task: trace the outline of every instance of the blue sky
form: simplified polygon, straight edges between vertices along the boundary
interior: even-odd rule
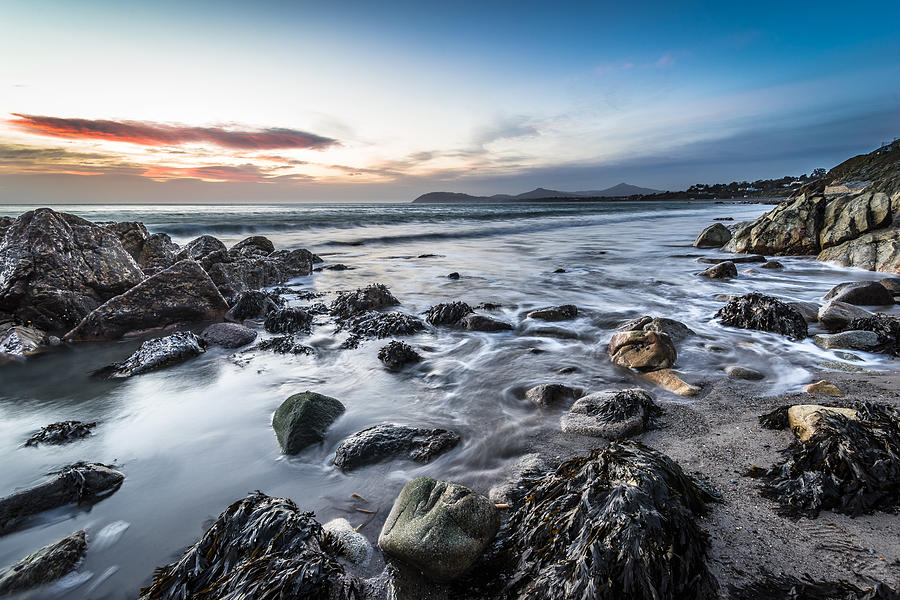
[[[0,63],[0,202],[82,200],[133,197],[135,201],[405,199],[435,189],[480,193],[517,192],[540,186],[566,190],[603,188],[621,181],[662,189],[682,189],[693,183],[774,177],[830,166],[900,135],[900,3],[663,3],[397,2],[269,3],[0,2],[0,53],[13,59]]]

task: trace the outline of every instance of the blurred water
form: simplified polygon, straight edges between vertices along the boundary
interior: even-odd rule
[[[754,388],[761,394],[795,390],[810,380],[810,367],[836,356],[807,342],[792,342],[778,335],[723,328],[712,317],[723,302],[714,296],[761,291],[787,299],[817,301],[837,282],[881,278],[879,274],[831,266],[806,258],[782,258],[784,272],[743,265],[755,271],[728,282],[699,278],[697,257],[723,254],[690,247],[695,235],[718,216],[748,221],[771,207],[687,201],[680,204],[633,203],[522,205],[345,205],[149,207],[68,206],[63,209],[92,220],[141,220],[154,232],[168,232],[179,244],[207,232],[230,244],[251,233],[268,235],[278,247],[305,247],[353,270],[325,271],[291,282],[298,289],[329,293],[382,281],[402,301],[401,310],[416,314],[441,301],[494,302],[503,306],[491,314],[518,326],[514,333],[488,334],[432,330],[406,340],[420,348],[425,361],[400,374],[385,371],[375,355],[384,342],[365,342],[357,350],[338,350],[330,324],[319,325],[308,340],[320,350],[316,357],[242,353],[214,349],[182,365],[115,383],[88,378],[89,371],[127,356],[140,341],[79,345],[0,370],[0,495],[34,483],[46,472],[80,459],[115,464],[128,476],[120,491],[89,509],[70,507],[41,515],[25,530],[0,538],[0,566],[83,527],[89,532],[89,551],[79,575],[30,596],[78,598],[134,598],[156,567],[176,558],[228,504],[254,490],[290,497],[324,521],[345,516],[355,527],[369,518],[356,507],[380,511],[376,520],[361,531],[373,542],[398,490],[412,477],[425,474],[468,484],[484,492],[538,431],[557,427],[562,409],[538,411],[521,397],[530,385],[554,381],[594,390],[637,385],[630,374],[611,365],[604,350],[616,323],[645,314],[680,319],[700,335],[679,345],[678,368],[690,382],[722,378],[722,367],[735,363],[765,371],[768,379]],[[344,475],[330,464],[337,446],[346,436],[380,421],[444,427],[459,431],[464,443],[428,466],[393,461]],[[309,389],[339,398],[349,409],[329,431],[325,442],[294,457],[282,457],[270,425],[271,414],[286,396]],[[69,419],[100,422],[94,436],[65,447],[22,448],[26,436],[44,424]],[[557,332],[535,331],[540,325],[523,320],[528,309],[568,302],[579,307],[578,320],[551,325]],[[886,357],[858,352],[859,366],[892,369]],[[3,207],[0,214],[17,215],[31,207]],[[453,270],[461,274],[459,281],[445,278]],[[685,400],[657,391],[659,398]]]

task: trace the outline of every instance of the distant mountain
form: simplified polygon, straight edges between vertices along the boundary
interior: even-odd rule
[[[449,192],[432,192],[424,194],[412,201],[415,203],[455,203],[478,202],[515,202],[570,199],[575,200],[581,200],[597,198],[621,198],[646,195],[659,193],[659,190],[638,187],[625,183],[621,183],[603,190],[596,190],[569,192],[540,188],[517,195],[499,194],[491,196],[476,196],[463,193]]]

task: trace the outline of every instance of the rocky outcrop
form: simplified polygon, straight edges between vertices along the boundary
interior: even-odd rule
[[[804,196],[793,201],[781,204],[749,225],[735,232],[733,238],[724,246],[726,251],[740,253],[750,253],[768,255],[815,255],[820,251],[819,236],[822,226],[826,201],[823,197],[808,198]]]
[[[699,248],[720,248],[730,241],[732,237],[731,231],[724,225],[720,223],[716,223],[705,228],[698,236],[692,246]]]
[[[0,596],[16,593],[37,587],[57,580],[74,570],[84,556],[86,549],[86,532],[81,530],[56,542],[43,547],[15,564],[0,572]]]
[[[201,337],[207,344],[217,345],[226,348],[237,348],[248,344],[254,341],[257,337],[257,332],[245,326],[235,323],[216,323],[209,326],[202,332]]]
[[[547,407],[576,399],[581,396],[582,391],[565,385],[564,384],[541,384],[528,389],[525,393],[525,398],[538,406]]]
[[[655,407],[652,396],[644,390],[638,389],[607,391],[589,394],[578,399],[561,419],[561,427],[563,431],[587,436],[602,437],[609,439],[619,439],[640,433],[644,430]]]
[[[242,240],[234,245],[229,251],[246,256],[267,256],[276,250],[274,244],[270,239],[263,236],[252,236]]]
[[[180,249],[166,233],[150,234],[142,222],[119,222],[105,225],[118,237],[124,248],[147,275],[151,275],[170,266],[176,262],[176,256]]]
[[[205,351],[205,342],[194,334],[190,332],[179,332],[172,335],[154,339],[143,342],[138,350],[131,355],[124,361],[116,363],[95,371],[92,375],[111,379],[126,378],[160,369],[183,362],[200,354]]]
[[[787,336],[799,340],[807,337],[808,333],[807,323],[801,314],[793,307],[773,297],[757,293],[751,293],[730,301],[716,313],[716,317],[720,318],[722,324],[727,326],[771,332]]]
[[[460,437],[457,433],[443,429],[430,429],[391,424],[383,424],[364,429],[342,442],[336,452],[334,464],[344,471],[349,471],[368,465],[399,458],[405,459],[420,463],[428,463],[455,447],[460,441]]]
[[[310,445],[324,440],[326,429],[346,410],[342,403],[336,399],[313,392],[308,392],[292,395],[283,402],[273,415],[272,425],[284,454],[295,454]]]
[[[460,485],[436,480],[426,477],[419,477],[411,481],[403,488],[395,502],[380,534],[378,542],[385,554],[420,570],[427,578],[439,582],[451,581],[467,571],[495,536],[500,526],[500,516],[491,501]]]
[[[64,421],[51,424],[43,427],[28,438],[24,445],[27,446],[38,446],[39,444],[56,445],[66,444],[92,435],[92,429],[98,426],[96,422],[87,423],[79,421]]]
[[[309,275],[312,271],[314,262],[322,262],[320,258],[305,249],[281,250],[266,254],[259,245],[249,244],[226,251],[221,250],[210,253],[201,259],[201,264],[224,297],[231,300],[235,299],[241,292],[278,285],[296,277]]]
[[[631,369],[646,371],[652,371],[671,367],[677,359],[677,353],[673,343],[667,334],[651,331],[628,331],[614,334],[610,341],[608,352],[614,364]]]
[[[188,259],[199,261],[206,256],[215,252],[227,250],[226,246],[221,241],[214,237],[209,235],[203,235],[193,240],[182,247],[177,256],[177,261]]]
[[[417,363],[421,361],[421,356],[410,346],[403,342],[394,340],[380,349],[378,355],[379,360],[390,370],[399,370],[409,364]]]
[[[174,323],[221,320],[228,309],[227,304],[211,280],[198,263],[186,259],[145,280],[124,293],[111,299],[88,314],[76,327],[66,334],[66,339],[78,341],[84,340],[118,339],[128,332],[163,327]]]
[[[0,242],[0,312],[10,313],[22,322],[31,322],[37,327],[52,332],[67,330],[75,325],[89,313],[109,299],[126,291],[142,281],[144,274],[113,232],[105,228],[70,214],[56,212],[50,209],[39,209],[25,213],[16,219]]]

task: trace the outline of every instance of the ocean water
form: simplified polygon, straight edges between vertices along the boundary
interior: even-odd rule
[[[699,257],[724,255],[720,250],[697,250],[690,245],[699,231],[719,216],[749,221],[771,206],[687,201],[679,204],[653,203],[466,205],[360,204],[249,206],[69,206],[60,208],[94,221],[138,220],[182,243],[207,232],[230,244],[250,234],[267,235],[280,248],[307,247],[330,263],[345,263],[350,271],[322,271],[289,283],[298,290],[326,293],[319,301],[330,302],[332,293],[381,281],[403,302],[397,309],[418,315],[440,301],[495,302],[502,308],[486,313],[516,325],[514,332],[492,334],[433,329],[406,339],[422,353],[424,362],[398,374],[386,371],[375,356],[385,341],[366,341],[355,350],[341,350],[332,326],[324,318],[305,342],[318,350],[315,357],[217,349],[175,367],[117,382],[94,380],[87,373],[131,354],[140,340],[73,346],[0,371],[0,496],[34,484],[47,472],[80,460],[117,464],[127,477],[119,492],[91,507],[69,507],[42,514],[20,531],[0,538],[0,566],[84,527],[89,535],[88,556],[76,574],[26,597],[45,598],[134,598],[156,567],[176,559],[230,503],[255,490],[291,498],[322,521],[345,517],[373,543],[398,491],[411,478],[422,475],[458,481],[485,493],[537,433],[558,427],[563,408],[539,410],[522,397],[525,389],[538,383],[561,382],[594,391],[644,385],[609,362],[605,348],[617,322],[647,314],[681,320],[699,335],[679,344],[677,368],[692,382],[713,382],[727,365],[737,364],[763,370],[767,380],[752,386],[760,394],[795,391],[811,380],[813,366],[837,356],[807,341],[793,342],[778,335],[724,328],[713,317],[723,303],[716,295],[760,291],[787,299],[816,301],[838,282],[881,278],[879,274],[820,263],[808,258],[780,258],[784,271],[740,265],[741,276],[728,282],[699,278]],[[450,428],[464,438],[457,448],[425,466],[395,460],[344,474],[331,465],[336,446],[355,431],[383,422]],[[292,457],[282,456],[270,425],[272,413],[288,395],[310,389],[341,399],[348,411],[331,427],[324,442]],[[69,419],[101,422],[93,436],[66,446],[22,447],[27,436],[44,424]],[[523,316],[531,309],[562,303],[578,305],[578,319],[556,324],[532,323]],[[857,364],[874,369],[896,368],[885,356],[856,352]],[[17,215],[31,207],[5,206],[0,214]],[[691,402],[655,389],[657,399]],[[382,567],[377,550],[368,572]],[[378,511],[374,518],[356,509]]]

